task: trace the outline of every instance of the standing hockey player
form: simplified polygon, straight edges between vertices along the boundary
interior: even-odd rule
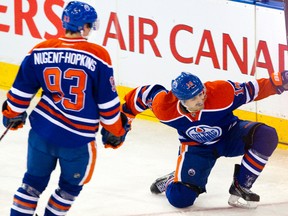
[[[179,154],[175,171],[157,179],[150,187],[152,193],[159,194],[165,191],[167,198],[171,205],[178,208],[184,208],[192,205],[199,194],[206,192],[206,184],[211,171],[217,159],[222,156],[227,157],[233,157],[243,155],[241,165],[235,165],[233,182],[229,191],[231,195],[228,202],[232,206],[248,208],[256,208],[260,198],[257,194],[253,193],[250,189],[264,168],[269,158],[277,146],[278,138],[275,129],[263,123],[240,120],[232,112],[242,105],[250,102],[260,100],[274,94],[281,94],[284,90],[288,90],[288,70],[281,73],[272,74],[270,79],[258,79],[253,82],[241,83],[221,80],[203,83],[198,77],[192,74],[183,72],[172,82],[172,88],[170,92],[160,85],[153,85],[141,86],[129,92],[125,97],[126,102],[121,109],[132,118],[146,109],[150,108],[158,119],[163,123],[177,130],[180,143]],[[240,198],[244,198],[244,202],[239,202]]]
[[[96,28],[97,14],[93,7],[85,3],[77,1],[72,1],[63,9],[62,20],[66,33],[64,37],[49,40],[36,45],[24,59],[12,87],[8,93],[2,109],[4,126],[9,127],[14,130],[23,126],[27,117],[26,110],[37,91],[42,88],[42,95],[40,100],[29,117],[31,125],[28,142],[27,170],[23,178],[21,187],[15,192],[10,216],[29,216],[34,214],[40,196],[48,184],[52,172],[59,161],[61,172],[59,180],[59,186],[51,196],[45,209],[45,216],[66,215],[84,185],[90,181],[94,168],[97,154],[95,139],[95,134],[99,128],[99,122],[103,126],[102,133],[102,139],[106,147],[118,148],[122,143],[129,128],[126,116],[120,113],[120,101],[116,91],[110,57],[107,51],[98,45],[88,42],[87,37],[91,30]]]

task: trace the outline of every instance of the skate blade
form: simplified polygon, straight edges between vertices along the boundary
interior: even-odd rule
[[[240,197],[235,195],[231,195],[228,201],[228,204],[231,206],[240,208],[251,209],[256,209],[258,205],[259,202],[253,201],[247,201]]]

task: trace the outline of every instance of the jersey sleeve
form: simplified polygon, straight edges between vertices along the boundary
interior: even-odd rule
[[[120,116],[120,100],[116,88],[114,77],[114,73],[109,54],[106,50],[102,50],[103,54],[102,55],[102,62],[98,63],[99,76],[97,80],[96,86],[97,86],[96,92],[97,98],[100,117],[100,121],[102,126],[113,134],[117,136],[121,136],[126,132],[122,126],[122,122]]]
[[[152,105],[154,100],[160,92],[167,92],[167,91],[163,86],[159,85],[144,85],[146,86],[141,86],[132,90],[127,94],[126,94],[124,99],[126,102],[123,106],[124,112],[127,112],[128,114],[136,116],[138,114],[144,111],[149,108],[153,109]]]
[[[22,62],[18,71],[17,75],[11,88],[8,92],[7,94],[7,98],[8,98],[7,102],[12,111],[16,113],[23,113],[29,107],[30,103],[30,102],[34,96],[40,88],[40,84],[35,73],[30,55],[27,55]]]
[[[255,101],[257,101],[265,98],[275,94],[278,94],[276,88],[273,83],[272,83],[270,79],[266,79],[262,78],[263,79],[259,79],[258,78],[257,83],[259,87],[259,91],[257,97],[256,96]]]
[[[244,104],[251,102],[260,100],[275,94],[277,94],[277,92],[275,88],[269,79],[262,78],[257,80],[241,83],[240,83],[229,81],[232,86],[233,86],[234,90],[234,106],[239,107]]]

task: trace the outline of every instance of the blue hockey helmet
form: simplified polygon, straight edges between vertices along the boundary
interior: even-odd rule
[[[172,93],[180,100],[187,100],[192,98],[199,94],[204,88],[203,84],[200,79],[196,76],[190,73],[184,72],[182,72],[174,81],[173,79],[171,84],[172,88]]]
[[[86,3],[78,1],[70,1],[64,9],[62,15],[62,19],[63,27],[68,30],[76,32],[83,30],[83,26],[88,23],[89,24],[90,24],[92,29],[96,30],[97,13],[93,7]]]

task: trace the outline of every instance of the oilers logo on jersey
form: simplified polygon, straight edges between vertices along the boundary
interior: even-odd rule
[[[187,136],[188,136],[192,139],[200,143],[209,144],[213,144],[215,140],[216,139],[221,136],[222,132],[221,128],[216,126],[200,125],[196,126],[194,126],[189,128],[186,132]]]

